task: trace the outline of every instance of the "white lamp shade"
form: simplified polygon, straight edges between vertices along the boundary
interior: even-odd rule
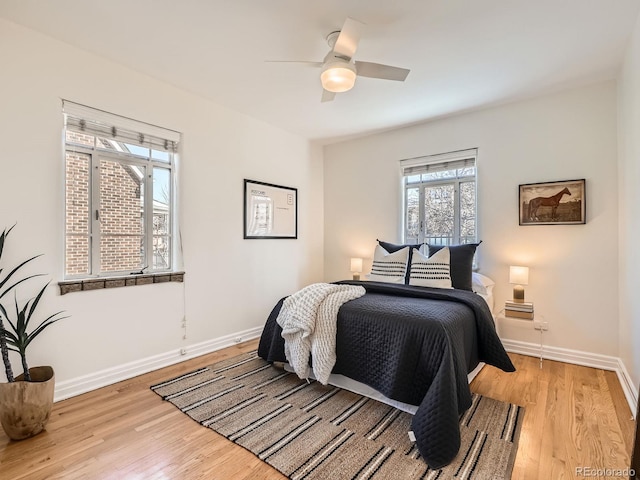
[[[361,258],[351,258],[351,266],[350,271],[356,273],[361,273],[363,268],[363,259]]]
[[[344,62],[336,62],[326,65],[321,73],[321,82],[324,89],[330,92],[338,93],[345,92],[351,89],[354,85],[356,77],[356,72],[355,67],[352,63]]]
[[[523,285],[527,285],[529,276],[529,267],[523,266],[510,266],[510,270],[509,281],[510,284]]]

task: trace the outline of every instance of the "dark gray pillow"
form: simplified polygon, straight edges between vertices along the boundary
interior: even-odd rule
[[[405,278],[405,284],[409,284],[410,273],[410,269],[412,258],[413,248],[419,249],[422,244],[395,244],[383,241],[377,239],[379,245],[383,248],[389,253],[393,253],[402,249],[402,248],[409,247],[409,254],[407,268]]]
[[[450,252],[450,269],[452,285],[453,289],[460,289],[472,291],[472,278],[473,260],[476,249],[482,242],[453,246],[449,246]],[[430,257],[445,246],[428,245],[428,256]]]

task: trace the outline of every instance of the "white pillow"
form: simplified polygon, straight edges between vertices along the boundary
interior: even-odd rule
[[[491,295],[495,282],[491,278],[476,272],[472,272],[472,291],[485,295]]]
[[[412,257],[409,281],[409,285],[438,288],[446,288],[451,289],[452,285],[450,271],[450,252],[448,247],[444,247],[429,258],[416,249],[412,253]]]
[[[393,253],[389,253],[379,245],[377,245],[374,252],[374,256],[371,273],[367,276],[369,280],[390,283],[397,283],[404,284],[407,266],[409,251],[409,246]]]

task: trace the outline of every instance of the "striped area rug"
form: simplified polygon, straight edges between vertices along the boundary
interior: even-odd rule
[[[462,445],[458,455],[451,464],[440,470],[430,470],[408,437],[411,415],[384,404],[339,388],[301,380],[295,375],[274,367],[250,352],[180,376],[151,387],[156,393],[204,426],[210,428],[253,453],[291,479],[403,479],[510,479],[524,408],[477,395],[473,396],[473,404],[460,421]]]

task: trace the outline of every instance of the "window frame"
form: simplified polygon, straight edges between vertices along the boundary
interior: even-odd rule
[[[154,157],[154,150],[161,151],[156,145],[133,141],[124,141],[120,139],[109,139],[106,135],[93,132],[83,132],[95,138],[92,146],[67,141],[66,131],[76,132],[80,130],[67,126],[66,110],[63,135],[63,151],[65,178],[64,232],[63,279],[70,280],[125,276],[137,273],[156,274],[176,272],[178,267],[176,239],[177,235],[177,173],[178,153],[175,142],[170,150],[166,150],[169,161]],[[142,237],[143,241],[144,255],[141,259],[141,266],[131,270],[119,270],[101,271],[101,243],[102,235],[99,218],[101,206],[100,190],[101,176],[101,164],[103,160],[114,162],[120,165],[142,168],[143,174],[140,182],[143,187],[144,201],[142,205],[144,218]],[[82,155],[88,157],[88,235],[88,273],[69,274],[67,261],[68,251],[67,247],[68,237],[75,235],[67,227],[68,210],[67,159],[68,153]],[[154,221],[154,195],[153,188],[155,167],[169,171],[169,193],[168,206],[169,224],[168,233],[161,235],[154,235],[153,227]],[[159,236],[169,238],[168,267],[154,268],[154,239]],[[143,157],[114,145],[114,151],[97,146],[101,138],[120,144],[126,144],[148,148],[148,157]],[[97,111],[106,115],[115,115]],[[125,119],[130,123],[135,121]]]
[[[450,243],[431,243],[435,245],[457,245],[462,244],[461,229],[461,216],[460,187],[462,183],[473,182],[474,188],[475,235],[472,240],[465,238],[465,243],[477,243],[479,227],[478,210],[478,172],[477,149],[401,160],[401,177],[403,197],[402,204],[402,233],[403,243],[427,244],[430,237],[426,237],[426,215],[425,194],[426,188],[448,185],[453,185],[454,191],[454,206],[453,237]],[[409,182],[409,178],[418,174],[410,171],[422,167],[441,167],[449,163],[472,160],[474,171],[473,175],[456,176],[431,180],[421,180],[417,182]],[[409,190],[418,188],[418,237],[416,241],[409,235],[407,221]],[[461,166],[449,168],[443,167],[439,171],[447,171],[456,170],[466,167]]]

